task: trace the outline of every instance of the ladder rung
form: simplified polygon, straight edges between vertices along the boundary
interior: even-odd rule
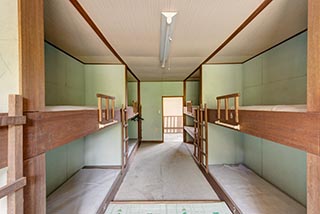
[[[123,140],[126,142],[129,140],[129,137],[128,137]]]
[[[123,125],[124,128],[128,127],[128,123],[126,123],[124,124]]]

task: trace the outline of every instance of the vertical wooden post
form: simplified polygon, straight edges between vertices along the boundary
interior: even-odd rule
[[[110,119],[109,110],[109,98],[107,98],[105,99],[106,105],[106,120],[108,121]]]
[[[225,119],[227,122],[228,119],[229,114],[228,116],[229,103],[229,99],[227,98],[225,98]]]
[[[320,112],[320,57],[320,48],[319,50],[320,42],[320,1],[316,0],[308,0],[308,29],[307,68],[307,106],[308,112]],[[308,153],[307,156],[307,214],[315,214],[319,213],[320,207],[320,157],[313,154]]]
[[[10,184],[23,177],[23,125],[9,125],[8,128],[8,169],[7,182]],[[23,214],[23,189],[21,189],[8,195],[8,214]],[[9,95],[9,107],[8,116],[23,116],[23,100],[22,96],[18,95]]]
[[[219,99],[217,99],[217,114],[218,112],[217,119],[220,120],[221,118],[221,112],[220,114],[221,106],[221,100]]]
[[[102,100],[101,99],[103,98],[99,97],[98,98],[98,106],[99,118],[99,122],[102,122],[103,118],[102,117]]]
[[[18,0],[19,8],[19,21],[20,63],[21,79],[20,89],[22,96],[27,100],[23,103],[25,111],[40,111],[45,109],[45,88],[44,43],[44,0],[31,0],[33,1]]]
[[[112,113],[111,111],[112,120],[114,120],[115,114],[115,99],[112,99],[112,111],[111,109]]]
[[[317,0],[308,0],[308,40],[307,45],[308,43],[307,64],[307,105],[308,111],[316,112],[320,111],[320,64],[320,49],[319,51],[320,43],[320,2]]]
[[[319,203],[320,201],[320,157],[316,155],[309,153],[307,155],[307,207],[307,213],[310,214],[315,214],[319,213],[320,207]]]
[[[237,96],[234,98],[235,112],[235,122],[238,123],[239,123],[239,96]]]

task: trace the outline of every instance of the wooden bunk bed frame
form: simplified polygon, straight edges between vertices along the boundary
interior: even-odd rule
[[[8,168],[7,173],[7,185],[0,188],[0,199],[7,196],[8,212],[9,213],[23,214],[23,202],[24,198],[23,191],[24,186],[26,186],[26,177],[23,176],[23,126],[26,122],[26,118],[23,114],[23,101],[22,96],[18,95],[9,95],[9,111],[7,116],[0,116],[0,127],[8,126],[8,130],[7,153],[7,164]]]

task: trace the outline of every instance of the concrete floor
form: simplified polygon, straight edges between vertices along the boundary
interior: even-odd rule
[[[160,144],[154,143],[143,143],[138,150],[135,158],[114,200],[219,200],[218,197],[209,184],[201,172],[188,151],[186,145],[180,140],[179,142],[172,140]]]

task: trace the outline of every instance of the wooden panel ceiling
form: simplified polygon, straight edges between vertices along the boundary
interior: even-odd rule
[[[207,63],[219,63],[242,62],[258,54],[283,41],[300,32],[304,31],[307,27],[307,0],[277,0],[271,2],[247,27],[243,30],[225,47]]]
[[[79,0],[79,2],[115,49],[141,81],[154,80],[183,80],[189,74],[207,57],[262,3],[262,0],[204,0],[200,1],[180,0],[141,0],[137,1],[127,0]],[[178,11],[176,19],[170,51],[169,60],[165,69],[160,68],[159,58],[161,11]]]
[[[74,57],[85,63],[120,63],[119,61],[112,53],[102,42],[96,34],[78,12],[68,0],[44,0],[45,18],[44,16],[45,24],[45,39]]]

